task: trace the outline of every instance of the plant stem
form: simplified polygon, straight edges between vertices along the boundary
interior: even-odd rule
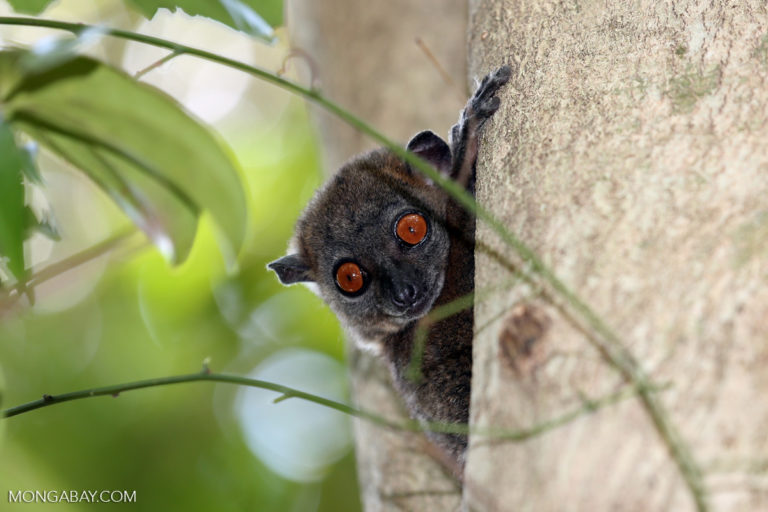
[[[138,80],[151,71],[158,68],[174,58],[175,58],[183,54],[180,52],[174,51],[140,70],[134,74],[134,78]]]
[[[191,382],[210,381],[236,384],[265,389],[280,393],[285,396],[300,398],[312,402],[355,416],[363,418],[383,426],[392,427],[397,425],[381,417],[361,411],[345,404],[270,382],[232,375],[203,372],[190,374],[151,379],[96,388],[92,388],[58,395],[44,395],[41,399],[6,409],[2,414],[2,418],[7,418],[59,403],[99,396],[116,396],[123,392],[139,389]]]
[[[349,405],[268,381],[220,373],[210,373],[206,367],[202,372],[144,380],[76,391],[55,395],[44,395],[40,399],[3,410],[0,418],[8,418],[65,402],[101,396],[117,397],[124,392],[140,389],[195,382],[218,382],[265,389],[280,394],[273,402],[277,403],[292,398],[297,398],[333,409],[348,415],[369,421],[377,425],[391,429],[417,432],[426,431],[463,434],[470,434],[496,440],[518,442],[537,436],[573,421],[583,415],[590,414],[602,408],[632,397],[637,394],[637,390],[630,386],[595,400],[585,400],[582,406],[564,414],[528,428],[514,430],[497,428],[470,427],[466,424],[431,422],[420,423],[414,420],[393,421],[376,414],[359,409]],[[662,387],[653,391],[666,389]]]
[[[8,288],[7,292],[8,300],[20,297],[23,289],[36,286],[57,276],[67,271],[77,267],[110,251],[137,233],[136,227],[132,226],[118,231],[104,240],[60,261],[52,264],[32,274],[23,282],[18,283],[13,286]]]

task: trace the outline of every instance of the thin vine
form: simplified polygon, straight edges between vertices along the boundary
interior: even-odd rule
[[[389,429],[413,432],[433,432],[469,434],[499,441],[519,442],[537,436],[564,425],[582,416],[593,413],[602,408],[630,398],[637,395],[637,389],[629,386],[596,399],[584,399],[579,407],[553,418],[527,428],[513,430],[509,429],[471,427],[465,423],[421,422],[414,420],[397,421],[388,419],[382,416],[353,406],[272,382],[235,375],[210,372],[206,365],[201,372],[143,380],[101,387],[92,388],[55,395],[44,394],[40,399],[12,407],[2,411],[0,418],[5,419],[66,402],[103,396],[118,397],[123,393],[135,390],[183,383],[202,382],[217,382],[264,389],[278,393],[273,403],[295,398],[321,405]],[[654,389],[654,391],[663,391],[669,387],[665,386]]]

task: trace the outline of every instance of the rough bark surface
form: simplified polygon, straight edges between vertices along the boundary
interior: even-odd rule
[[[487,129],[478,167],[478,199],[543,258],[546,264],[610,326],[655,384],[671,384],[655,395],[701,473],[703,500],[697,508],[727,511],[768,510],[768,149],[768,15],[764,2],[755,0],[555,2],[524,0],[473,0],[470,5],[470,72],[476,76],[507,61],[518,65],[498,112]],[[563,510],[686,511],[697,507],[684,478],[640,399],[632,398],[583,415],[561,427],[522,442],[502,441],[472,436],[464,497],[474,510],[557,511]],[[477,304],[472,417],[475,427],[529,428],[585,406],[585,397],[595,400],[625,386],[627,382],[548,299],[560,296],[548,287],[518,283]],[[476,265],[476,288],[504,282],[510,272],[481,250]],[[515,254],[482,224],[477,239],[507,256]]]
[[[313,79],[324,95],[345,107],[387,135],[405,142],[419,130],[430,129],[445,136],[466,101],[466,0],[396,0],[388,2],[357,2],[353,0],[292,0],[287,3],[287,20],[293,44],[308,56],[316,75]],[[364,422],[356,422],[355,430],[358,466],[364,505],[367,511],[426,510],[450,511],[459,508],[460,488],[426,452],[427,445],[423,435],[388,431]],[[359,406],[390,418],[406,417],[401,400],[392,389],[388,371],[377,358],[350,348],[353,400]],[[369,140],[325,112],[314,110],[323,146],[326,168],[329,174],[350,157],[373,146]],[[420,37],[455,84],[448,84],[415,41]]]

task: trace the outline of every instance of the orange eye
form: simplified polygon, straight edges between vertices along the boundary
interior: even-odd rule
[[[417,213],[411,213],[401,217],[397,222],[396,227],[396,234],[402,241],[409,245],[416,245],[422,241],[426,236],[428,228],[426,219],[421,215]]]
[[[346,262],[339,266],[336,272],[336,280],[338,285],[341,290],[347,293],[355,293],[361,290],[364,284],[364,278],[360,267],[355,262]]]

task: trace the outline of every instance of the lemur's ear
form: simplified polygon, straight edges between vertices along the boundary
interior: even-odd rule
[[[407,144],[406,149],[414,153],[432,165],[440,172],[446,175],[450,174],[452,160],[450,147],[444,140],[431,131],[426,130],[416,134]]]
[[[267,268],[274,271],[283,285],[288,285],[300,282],[315,281],[311,275],[310,268],[298,254],[292,254],[283,257],[268,264]]]

